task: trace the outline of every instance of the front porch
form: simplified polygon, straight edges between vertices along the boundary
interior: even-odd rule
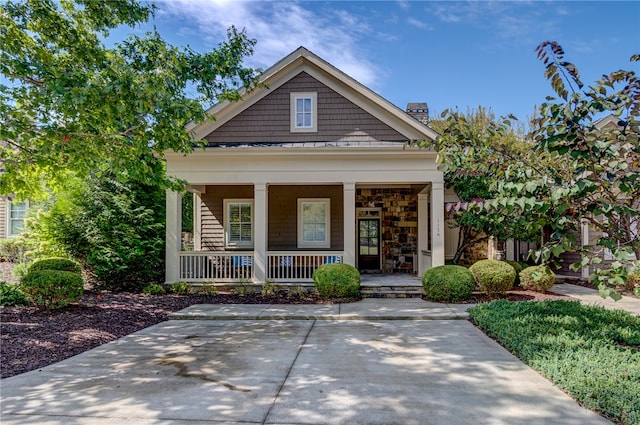
[[[412,185],[354,185],[341,184],[289,185],[268,184],[264,186],[264,192],[258,185],[203,185],[190,187],[194,194],[194,228],[193,241],[186,250],[184,241],[177,239],[180,233],[176,230],[167,233],[167,283],[182,281],[197,284],[211,283],[230,284],[260,284],[266,282],[273,284],[295,284],[312,283],[313,272],[324,263],[346,263],[354,266],[364,273],[381,274],[403,273],[407,276],[420,274],[432,266],[444,263],[442,216],[437,216],[441,209],[431,210],[432,199],[442,196],[442,186],[432,182]],[[327,246],[317,249],[303,249],[299,248],[300,223],[295,223],[301,199],[310,200],[324,199],[327,206]],[[226,205],[231,198],[240,198],[250,206],[251,231],[247,230],[247,247],[231,244]],[[167,198],[167,211],[176,214],[167,222],[176,229],[181,229],[181,202],[179,193],[169,192]],[[434,249],[441,254],[434,262]],[[170,247],[181,247],[172,253]]]

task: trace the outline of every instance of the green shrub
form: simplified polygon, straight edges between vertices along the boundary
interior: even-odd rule
[[[163,163],[151,157],[140,157],[149,167],[149,173],[143,181],[102,172],[82,178],[69,178],[53,198],[41,205],[41,212],[31,226],[30,231],[41,246],[56,247],[79,261],[95,279],[98,288],[116,291],[140,291],[146,284],[161,281],[164,272],[165,226],[165,185],[153,183],[164,181]]]
[[[536,291],[537,292],[545,292],[553,286],[555,282],[555,273],[547,266],[540,265],[536,266],[532,266],[528,267],[521,272],[520,273],[520,284],[523,289]]]
[[[79,300],[83,293],[83,279],[81,275],[73,272],[58,270],[32,270],[21,279],[20,288],[28,297],[32,303],[41,308],[60,308]]]
[[[39,270],[54,270],[65,271],[74,273],[79,274],[81,273],[81,268],[80,264],[72,260],[65,258],[60,258],[54,257],[34,261],[29,267],[28,272]]]
[[[199,287],[199,292],[205,295],[212,296],[218,295],[217,294],[217,290],[214,282],[208,282],[203,284],[202,284],[200,288]]]
[[[350,265],[339,263],[331,263],[322,265],[315,270],[313,274],[313,280],[317,291],[322,297],[331,298],[353,297],[357,294],[360,287],[361,278],[357,269]]]
[[[155,295],[162,295],[166,293],[166,291],[163,285],[155,283],[152,283],[147,285],[142,289],[142,293],[146,294]]]
[[[25,241],[22,237],[14,237],[16,238],[0,239],[0,261],[10,262],[15,263],[23,261],[27,248]]]
[[[475,282],[473,274],[466,268],[462,266],[452,265],[445,265],[432,268],[426,271],[423,275],[422,282],[427,298],[436,301],[458,302],[470,299],[475,286]]]
[[[504,262],[512,266],[516,272],[516,276],[514,282],[514,286],[519,286],[520,284],[520,272],[525,268],[529,266],[517,261],[509,260],[501,260]]]
[[[516,275],[516,271],[511,265],[499,260],[480,260],[472,265],[469,269],[473,274],[480,289],[491,296],[501,296],[513,288]]]
[[[172,285],[172,291],[177,294],[183,295],[187,295],[191,293],[192,287],[186,282],[177,282]]]
[[[25,295],[19,288],[17,285],[7,283],[0,280],[0,306],[20,306],[28,304],[28,301]]]
[[[634,290],[639,289],[640,289],[640,271],[633,271],[627,275],[627,278],[625,288],[626,289],[633,292]]]
[[[538,371],[558,387],[566,391],[581,404],[602,414],[618,424],[640,424],[640,351],[636,348],[640,341],[640,318],[621,310],[607,310],[600,307],[586,306],[574,301],[514,302],[500,300],[474,306],[469,311],[472,320],[489,335],[527,364]]]
[[[527,267],[528,266],[524,266],[523,263],[517,261],[509,260],[501,260],[504,262],[510,265],[515,269],[516,273],[518,273],[522,271],[523,269]]]

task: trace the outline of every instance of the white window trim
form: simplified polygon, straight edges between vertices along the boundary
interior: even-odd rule
[[[317,132],[317,92],[290,92],[290,131],[293,133],[308,133]],[[310,98],[312,106],[311,111],[311,127],[300,127],[296,126],[296,100],[302,98]]]
[[[232,248],[253,248],[254,246],[255,235],[254,214],[254,199],[224,199],[223,203],[224,205],[224,241],[225,247]],[[229,242],[230,229],[230,217],[229,206],[237,204],[247,204],[247,203],[251,205],[251,241],[248,243]]]
[[[331,207],[330,198],[298,198],[297,207],[298,248],[331,248]],[[303,240],[303,205],[306,203],[321,203],[325,204],[325,221],[326,225],[325,234],[325,241],[309,242]]]
[[[12,201],[8,199],[6,201],[6,207],[5,211],[6,215],[5,230],[5,234],[7,238],[13,238],[19,236],[19,234],[15,234],[11,232],[12,227],[11,224],[12,223],[11,210],[12,204],[17,201]],[[24,202],[26,207],[26,211],[28,212],[30,205],[29,201],[21,201]]]

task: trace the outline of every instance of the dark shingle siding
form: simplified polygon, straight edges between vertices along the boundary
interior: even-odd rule
[[[257,141],[263,142],[324,141],[368,141],[391,140],[405,140],[407,138],[309,75],[303,72],[298,75],[223,125],[205,138],[211,142],[245,143]],[[318,131],[313,133],[290,133],[290,92],[316,92],[318,100]]]

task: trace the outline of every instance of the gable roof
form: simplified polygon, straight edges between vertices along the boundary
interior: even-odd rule
[[[418,121],[396,106],[304,47],[300,47],[263,72],[259,81],[263,86],[249,92],[245,89],[240,90],[241,100],[236,102],[225,101],[210,108],[207,113],[215,118],[200,124],[192,123],[186,127],[196,141],[202,139],[255,103],[303,71],[335,91],[353,103],[411,140],[435,140],[437,133],[426,125]]]

